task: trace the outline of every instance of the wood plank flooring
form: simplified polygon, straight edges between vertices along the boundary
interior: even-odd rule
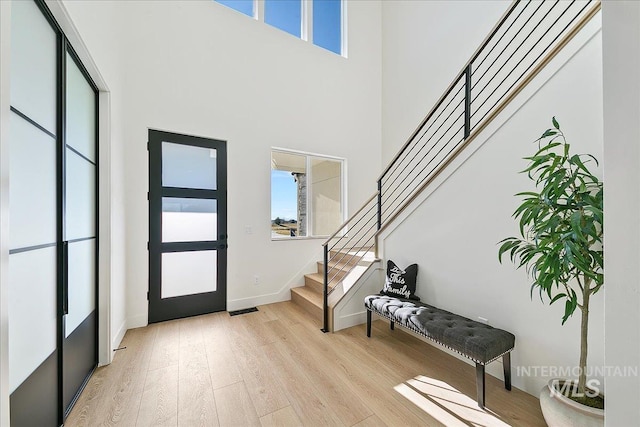
[[[317,323],[291,301],[258,307],[258,312],[231,317],[226,312],[160,323],[128,331],[111,365],[97,369],[66,421],[65,426],[415,426],[545,426],[537,399],[519,390],[506,391],[501,381],[487,375],[486,411],[479,410],[475,401],[475,368],[400,330],[390,331],[386,322],[374,321],[372,338],[366,338],[364,324],[332,334],[322,334]]]

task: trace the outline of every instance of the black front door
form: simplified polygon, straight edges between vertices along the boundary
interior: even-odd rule
[[[149,319],[150,323],[226,310],[227,203],[226,198],[226,142],[218,140],[151,130],[149,130]]]

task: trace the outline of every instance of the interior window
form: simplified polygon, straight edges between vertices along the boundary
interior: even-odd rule
[[[331,235],[344,220],[343,160],[327,157],[290,152],[282,150],[273,150],[271,160],[271,223],[272,239],[307,237],[319,237]]]

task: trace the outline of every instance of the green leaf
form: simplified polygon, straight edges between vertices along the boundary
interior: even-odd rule
[[[542,135],[540,138],[541,139],[551,136],[556,135],[558,132],[554,130],[550,129],[547,129]]]
[[[578,166],[578,168],[579,168],[589,175],[591,175],[590,171],[586,168],[584,164],[580,158],[580,156],[576,154],[577,155],[573,155],[570,159],[571,163],[572,163]]]
[[[552,123],[555,128],[555,129],[560,130],[560,128],[559,124],[556,119],[555,116],[552,119]]]
[[[537,156],[544,152],[552,149],[562,144],[558,142],[554,142],[556,143],[550,143],[540,148],[539,151],[533,156]]]

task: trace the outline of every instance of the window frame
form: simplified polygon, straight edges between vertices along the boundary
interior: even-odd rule
[[[271,217],[273,206],[273,184],[271,178],[273,152],[279,153],[305,156],[305,166],[308,184],[312,182],[312,171],[311,164],[312,158],[317,158],[340,162],[341,166],[341,171],[340,175],[341,183],[341,196],[340,200],[342,209],[341,226],[348,219],[347,190],[347,159],[341,157],[298,150],[279,147],[271,147],[270,151],[269,162],[270,177],[269,182],[270,189],[269,194],[270,207],[269,212]],[[309,197],[310,185],[307,185],[306,210],[306,222],[307,236],[286,236],[275,238],[271,235],[271,241],[313,240],[326,239],[331,235],[310,235],[312,230],[311,225],[312,210],[311,209],[311,197]],[[270,218],[270,222],[274,219]]]
[[[347,52],[348,48],[347,37],[347,4],[348,0],[340,0],[341,21],[340,24],[340,52],[338,53],[315,44],[313,40],[313,0],[301,0],[301,26],[300,37],[298,37],[270,24],[267,24],[265,20],[265,0],[253,0],[253,16],[248,15],[216,0],[211,0],[215,3],[217,3],[225,8],[233,10],[237,13],[251,18],[279,31],[283,32],[301,40],[308,42],[314,46],[321,49],[346,58],[348,57]]]

